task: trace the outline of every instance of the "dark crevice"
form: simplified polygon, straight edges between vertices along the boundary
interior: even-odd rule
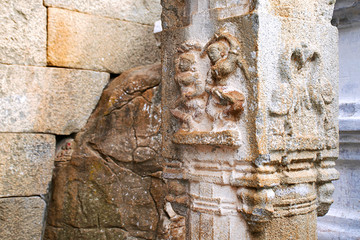
[[[58,142],[59,143],[63,140],[68,138],[72,138],[75,139],[76,133],[73,133],[69,135],[55,135],[56,139],[56,143],[58,146]]]
[[[4,199],[19,198],[25,198],[34,197],[38,197],[42,199],[43,201],[44,199],[44,197],[40,195],[15,195],[13,196],[1,196],[0,199]]]

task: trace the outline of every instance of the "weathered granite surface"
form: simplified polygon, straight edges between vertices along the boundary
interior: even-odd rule
[[[52,172],[54,165],[53,161],[55,154],[55,136],[47,134],[32,134],[0,133],[0,197],[23,196],[28,196],[46,194],[51,180]]]
[[[187,239],[305,239],[316,239],[316,217],[325,215],[333,202],[332,194],[335,190],[332,182],[340,177],[334,165],[338,155],[338,73],[337,30],[330,22],[335,2],[318,0],[310,1],[252,0],[228,1],[217,0],[203,1],[181,1],[163,0],[162,24],[164,31],[162,37],[163,90],[162,99],[162,135],[163,139],[162,154],[165,160],[164,179],[188,183],[187,192],[191,197],[185,211]]]
[[[11,65],[0,65],[0,120],[0,132],[28,132],[49,133],[65,135],[80,131],[86,122],[97,103],[100,95],[103,89],[109,81],[109,74],[90,71],[72,69],[52,68]]]
[[[56,8],[48,8],[48,33],[47,60],[49,65],[71,68],[76,68],[110,72],[111,73],[120,73],[130,68],[142,65],[156,63],[159,59],[159,50],[156,44],[152,26],[87,14]]]
[[[5,240],[6,239],[16,240],[41,239],[43,227],[43,222],[45,211],[46,204],[44,200],[39,197],[16,197],[14,198],[0,198],[0,238]]]
[[[55,161],[57,166],[53,178],[53,186],[48,215],[45,239],[72,239],[73,237],[87,239],[154,239],[166,234],[163,226],[175,222],[166,217],[163,206],[167,188],[162,179],[162,162],[159,154],[161,141],[160,130],[160,94],[161,66],[156,64],[127,71],[111,82],[103,94],[98,106],[92,115],[83,131],[76,135],[75,140],[69,139],[62,142],[58,147],[57,156]],[[178,221],[182,217],[171,215]]]
[[[153,25],[155,21],[159,20],[161,12],[160,0],[145,0],[147,1],[139,0],[91,0],[93,1],[81,0],[74,1],[70,0],[44,0],[45,6],[51,7],[55,7],[87,13],[123,20],[145,24],[149,25]]]
[[[46,64],[46,35],[47,17],[46,8],[43,4],[43,0],[2,0],[0,4],[0,63],[28,65],[45,66]]]

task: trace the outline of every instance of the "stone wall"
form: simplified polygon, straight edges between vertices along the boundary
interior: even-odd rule
[[[152,32],[154,22],[159,19],[161,9],[159,0],[145,1],[124,1],[108,0],[94,1],[38,0],[5,0],[0,2],[0,157],[0,225],[1,239],[41,239],[49,185],[53,170],[57,135],[68,135],[78,132],[83,128],[96,105],[104,88],[109,81],[111,74],[118,74],[129,68],[156,62],[160,59]]]

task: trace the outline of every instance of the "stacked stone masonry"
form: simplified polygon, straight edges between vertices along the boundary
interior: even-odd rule
[[[99,99],[104,88],[109,82],[111,73],[119,74],[129,68],[159,61],[159,53],[152,31],[154,22],[160,18],[161,4],[156,1],[119,1],[107,0],[103,1],[29,0],[5,0],[0,2],[0,160],[0,239],[43,239],[45,215],[55,157],[56,135],[64,136],[79,132],[86,124]],[[141,154],[149,149],[139,149],[138,161],[142,161]],[[141,10],[141,15],[133,10]]]
[[[46,31],[47,19],[46,8],[43,4],[43,0],[13,0],[15,1],[8,0],[0,1],[0,16],[1,20],[0,27],[0,63],[5,64],[35,65],[38,66],[46,66]]]
[[[1,85],[0,104],[0,117],[2,120],[0,124],[0,132],[33,132],[49,133],[61,135],[67,135],[81,130],[97,103],[103,89],[109,81],[109,73],[60,68],[38,67],[11,65],[0,65],[0,81]]]
[[[295,0],[208,0],[162,0],[162,65],[156,64],[125,71],[130,68],[159,61],[160,57],[152,31],[152,25],[160,16],[160,1],[124,0],[87,1],[51,0],[5,0],[0,5],[0,84],[0,217],[0,239],[195,239],[199,240],[248,239],[316,239],[316,217],[326,214],[332,202],[333,182],[339,176],[333,165],[338,155],[338,134],[337,29],[330,25],[334,0],[299,1]],[[123,74],[109,83],[110,74]]]

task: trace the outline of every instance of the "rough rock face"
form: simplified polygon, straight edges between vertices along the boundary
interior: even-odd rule
[[[160,95],[161,65],[157,64],[133,69],[113,80],[103,94],[97,108],[90,118],[84,130],[77,135],[74,140],[68,138],[59,144],[56,159],[56,167],[53,180],[53,186],[48,215],[45,239],[149,239],[154,239],[164,223],[160,216],[164,213],[163,202],[166,192],[165,185],[161,178],[162,164],[159,156],[161,139],[160,130]]]

